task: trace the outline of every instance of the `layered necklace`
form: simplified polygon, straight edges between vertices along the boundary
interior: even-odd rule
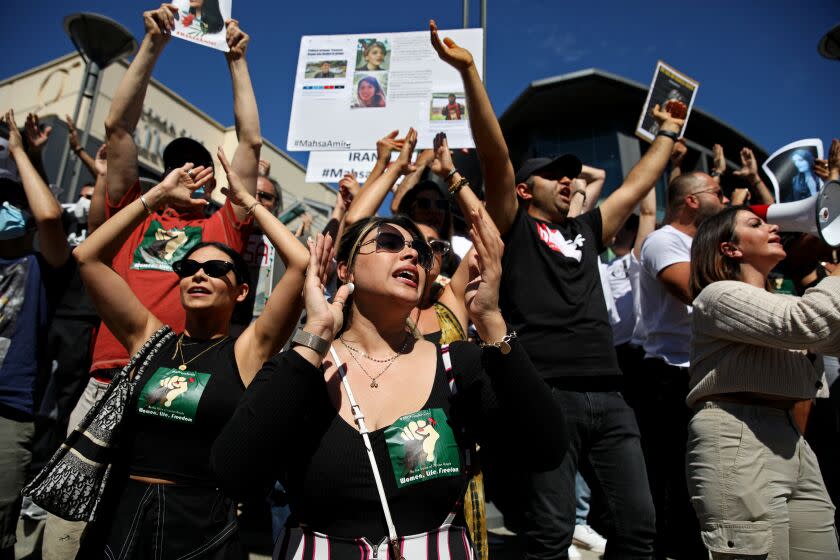
[[[405,340],[400,348],[394,355],[384,359],[377,359],[347,343],[343,336],[338,337],[349,353],[351,357],[361,370],[370,380],[370,387],[374,389],[379,387],[377,380],[388,371],[393,364],[404,352],[407,347],[409,342],[412,337],[406,332]],[[371,375],[356,357],[357,355],[361,356],[370,361],[375,363],[386,364],[382,370],[374,376]]]
[[[177,353],[180,357],[181,365],[177,366],[180,371],[185,371],[188,364],[207,352],[219,345],[230,337],[226,335],[210,346],[197,354],[188,360],[185,360],[183,353],[183,346],[189,346],[197,343],[183,343],[184,333],[182,332],[177,341],[175,353],[173,353],[173,359],[175,358]]]

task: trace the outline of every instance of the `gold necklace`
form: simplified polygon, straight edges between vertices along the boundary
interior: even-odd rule
[[[179,371],[184,371],[187,369],[187,365],[205,353],[214,348],[229,338],[228,334],[215,343],[188,360],[185,360],[182,349],[184,333],[182,332],[176,344],[176,350],[180,356],[182,364],[178,366]]]
[[[370,387],[374,389],[378,388],[379,385],[377,381],[384,373],[386,373],[393,364],[403,353],[406,348],[411,337],[406,333],[405,341],[398,352],[394,356],[384,360],[378,360],[370,357],[370,356],[359,350],[347,345],[345,341],[340,337],[341,342],[348,350],[350,355],[353,360],[367,377],[371,380]],[[371,376],[368,372],[356,357],[356,352],[372,361],[381,363],[388,362],[383,369],[376,376]]]

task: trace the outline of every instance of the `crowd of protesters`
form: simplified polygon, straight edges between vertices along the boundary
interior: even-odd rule
[[[441,59],[460,73],[481,173],[483,200],[454,162],[444,133],[415,157],[416,131],[390,131],[377,144],[377,164],[362,186],[350,175],[341,180],[329,224],[318,234],[306,219],[294,234],[281,223],[282,191],[261,156],[260,121],[246,57],[249,38],[234,19],[226,22],[237,144],[230,160],[185,137],[173,140],[163,152],[164,172],[152,188],[142,188],[134,135],[153,70],[174,29],[176,9],[167,5],[143,13],[146,35],[108,107],[105,142],[93,157],[84,150],[68,116],[70,148],[96,179],[64,210],[50,190],[40,155],[51,133],[29,114],[21,132],[10,109],[0,147],[0,275],[2,282],[0,393],[0,559],[13,557],[18,517],[44,518],[43,558],[242,558],[238,506],[256,499],[271,503],[276,559],[489,558],[485,499],[493,500],[530,559],[580,558],[580,547],[611,558],[840,559],[834,504],[840,497],[838,356],[840,352],[840,267],[831,248],[814,236],[781,233],[747,205],[774,203],[748,147],[740,151],[741,169],[728,170],[722,148],[715,146],[711,173],[683,169],[682,115],[653,107],[659,133],[616,190],[601,199],[605,173],[570,154],[528,159],[515,168],[471,54],[430,26],[430,42]],[[824,181],[840,179],[840,141],[813,168]],[[780,272],[794,279],[798,296],[773,293],[771,279]],[[655,183],[667,179],[664,220],[657,225]],[[227,176],[222,207],[209,204],[219,172]],[[391,216],[375,214],[392,192]]]

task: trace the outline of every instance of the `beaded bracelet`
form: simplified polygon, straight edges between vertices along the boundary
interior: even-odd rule
[[[455,197],[459,192],[465,185],[469,185],[469,181],[466,177],[462,177],[459,181],[449,187],[449,193],[451,197]]]

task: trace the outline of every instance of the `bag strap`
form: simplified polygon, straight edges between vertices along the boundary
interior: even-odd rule
[[[401,558],[398,538],[385,493],[377,463],[372,447],[362,411],[355,399],[346,374],[346,366],[339,357],[334,347],[331,344],[330,351],[348,398],[353,416],[362,437],[371,466],[374,478],[387,526],[389,542],[393,558]]]

